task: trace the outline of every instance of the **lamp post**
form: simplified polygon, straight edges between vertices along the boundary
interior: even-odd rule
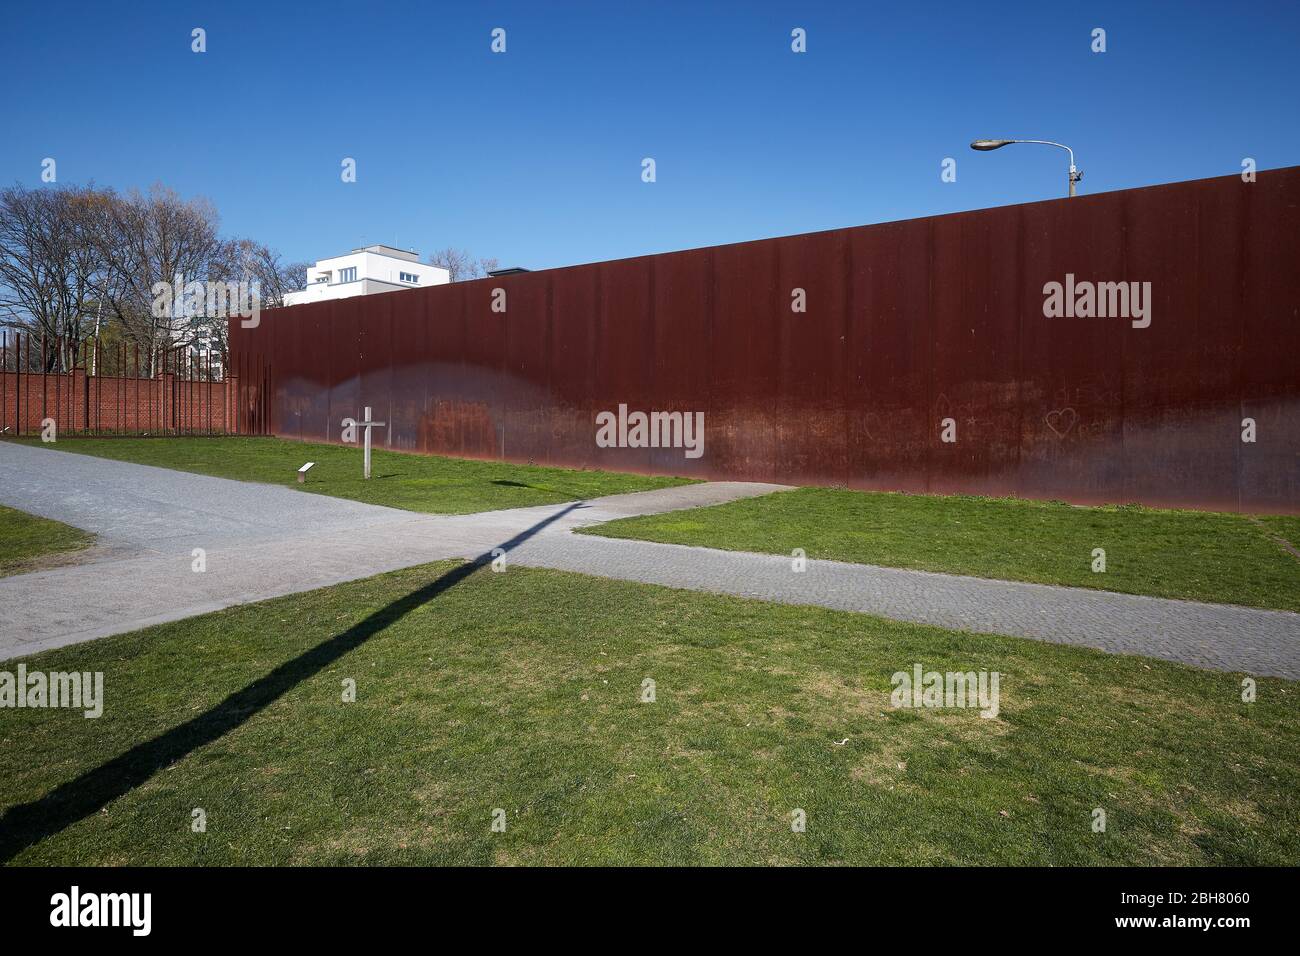
[[[975,140],[970,145],[972,149],[979,151],[992,151],[1007,145],[1017,143],[1039,144],[1052,146],[1066,150],[1069,155],[1068,195],[1073,198],[1076,194],[1076,183],[1082,179],[1082,172],[1075,167],[1073,150],[1063,144],[1049,141],[1022,139],[1000,139],[998,140]]]

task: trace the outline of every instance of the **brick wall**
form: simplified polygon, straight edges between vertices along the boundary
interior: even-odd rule
[[[44,418],[54,419],[59,433],[152,434],[222,434],[234,431],[234,397],[238,389],[234,379],[218,382],[189,380],[167,373],[158,378],[88,376],[82,368],[72,372],[47,374],[0,371],[0,432],[7,434],[39,435]]]

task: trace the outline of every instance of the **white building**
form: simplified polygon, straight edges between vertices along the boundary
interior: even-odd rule
[[[353,250],[347,254],[321,260],[307,270],[307,287],[300,291],[285,293],[284,300],[285,306],[448,283],[450,275],[446,269],[421,263],[418,254],[383,245],[372,245]]]

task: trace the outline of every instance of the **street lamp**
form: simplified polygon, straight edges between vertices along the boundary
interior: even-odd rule
[[[972,149],[979,151],[992,151],[1014,143],[1023,143],[1047,145],[1052,146],[1066,150],[1069,155],[1068,195],[1073,198],[1076,194],[1076,183],[1082,179],[1082,172],[1077,169],[1075,165],[1073,152],[1069,147],[1059,143],[1049,141],[1020,139],[991,139],[989,140],[975,140],[970,145]]]

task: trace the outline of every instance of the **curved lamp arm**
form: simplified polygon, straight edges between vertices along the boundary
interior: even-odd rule
[[[1033,140],[1026,139],[1024,140],[1010,140],[1009,143],[1022,143],[1048,145],[1066,150],[1069,155],[1070,166],[1072,171],[1075,169],[1075,162],[1073,152],[1071,148],[1063,144],[1051,141]]]
[[[1064,149],[1069,154],[1069,196],[1075,196],[1075,184],[1082,179],[1082,173],[1077,169],[1072,149],[1064,144],[1056,142],[1032,139],[1008,139],[1006,140],[977,140],[970,143],[971,148],[980,151],[991,151],[1007,145],[1020,143],[1046,145]]]

